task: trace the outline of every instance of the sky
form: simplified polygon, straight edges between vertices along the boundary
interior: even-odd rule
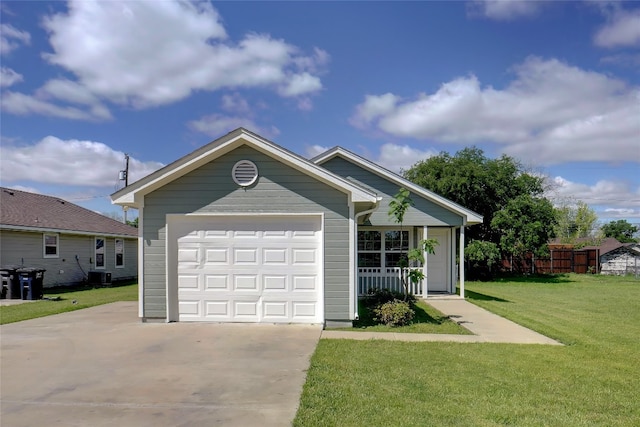
[[[477,146],[491,159],[505,154],[518,160],[528,171],[548,177],[548,196],[558,205],[583,201],[596,211],[601,223],[621,219],[640,225],[640,2],[607,1],[527,2],[516,1],[326,2],[53,1],[1,1],[0,6],[0,184],[6,187],[56,196],[110,216],[122,215],[121,208],[111,204],[109,195],[125,184],[118,179],[128,153],[130,183],[241,126],[309,159],[337,144],[397,172],[431,156]]]

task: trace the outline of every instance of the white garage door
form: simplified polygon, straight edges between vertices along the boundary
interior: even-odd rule
[[[318,323],[322,321],[322,291],[321,286],[322,248],[321,216],[292,217],[239,216],[235,217],[189,217],[177,224],[177,269],[179,321],[265,322],[274,323]]]

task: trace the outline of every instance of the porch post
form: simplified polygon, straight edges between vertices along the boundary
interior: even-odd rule
[[[427,299],[428,295],[428,279],[429,281],[428,272],[428,252],[424,251],[423,254],[424,259],[423,272],[424,276],[422,294],[423,292],[423,298]],[[428,239],[428,231],[427,226],[423,226],[423,234],[422,239],[424,240]]]
[[[464,286],[465,282],[464,267],[464,247],[465,227],[463,224],[460,228],[460,241],[459,256],[460,260],[459,267],[460,294],[461,298],[465,299],[465,290]]]

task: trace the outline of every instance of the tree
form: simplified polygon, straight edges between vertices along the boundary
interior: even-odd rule
[[[495,243],[486,241],[474,240],[469,242],[465,250],[465,257],[471,272],[468,279],[488,279],[492,277],[493,271],[492,272],[493,267],[499,263],[501,259],[501,255],[499,247]]]
[[[453,156],[445,152],[417,163],[404,172],[404,177],[413,182],[484,216],[484,223],[469,228],[466,235],[469,241],[476,240],[490,241],[498,245],[502,234],[491,225],[494,215],[506,206],[510,200],[516,199],[519,195],[528,195],[532,197],[541,197],[544,190],[544,178],[528,173],[520,163],[511,157],[504,155],[497,159],[487,158],[482,150],[475,147],[462,149]]]
[[[133,220],[127,220],[127,224],[133,227],[138,228],[139,220],[139,218],[137,217]]]
[[[580,201],[573,205],[565,204],[555,209],[557,224],[555,228],[555,234],[561,241],[561,243],[575,243],[576,239],[590,237],[595,224],[597,220],[597,215],[594,210],[589,207],[586,203]]]
[[[409,288],[407,280],[414,284],[419,282],[425,278],[423,271],[417,267],[424,264],[425,260],[423,255],[425,252],[431,254],[435,253],[435,247],[439,242],[435,239],[425,239],[420,241],[417,247],[411,249],[406,253],[401,253],[399,262],[401,283],[404,289],[405,301],[407,301],[409,296]],[[410,196],[410,191],[401,187],[398,192],[389,203],[389,209],[388,214],[394,221],[400,225],[400,247],[402,251],[404,246],[402,241],[404,216],[406,212],[414,203]]]
[[[605,237],[614,237],[619,241],[623,243],[628,243],[638,241],[633,238],[634,234],[638,232],[638,227],[631,224],[625,220],[618,220],[616,221],[612,221],[602,226],[601,229]]]
[[[538,198],[527,195],[521,195],[511,201],[502,209],[496,213],[492,221],[492,226],[501,233],[500,247],[503,252],[520,258],[527,253],[532,252],[537,256],[544,256],[548,254],[548,241],[554,235],[555,213],[553,205],[545,198]]]
[[[404,172],[404,177],[415,183],[480,214],[484,217],[483,223],[469,228],[466,232],[467,242],[467,250],[471,245],[471,254],[465,253],[468,266],[476,269],[477,276],[485,276],[491,273],[490,266],[496,265],[498,247],[505,253],[520,252],[525,248],[541,253],[547,249],[547,237],[552,236],[555,223],[552,204],[543,195],[545,182],[543,177],[530,173],[515,159],[505,155],[495,159],[487,158],[482,150],[475,147],[462,149],[453,156],[443,151],[439,155],[419,162]],[[541,223],[541,218],[546,218],[546,223]],[[494,222],[495,216],[499,216],[498,220]]]

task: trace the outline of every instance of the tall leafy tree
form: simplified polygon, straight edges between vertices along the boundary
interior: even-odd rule
[[[527,253],[532,252],[538,256],[548,255],[548,241],[554,234],[555,211],[553,206],[547,199],[523,194],[508,202],[506,206],[496,213],[492,221],[492,227],[501,233],[500,247],[504,253],[520,257]]]
[[[488,241],[499,245],[503,233],[492,225],[494,215],[506,206],[511,201],[523,195],[534,197],[541,197],[544,190],[544,182],[543,178],[527,172],[520,162],[510,157],[504,155],[496,159],[485,157],[483,150],[476,147],[462,149],[454,155],[445,152],[417,163],[404,172],[404,176],[411,181],[484,216],[483,224],[470,227],[466,234],[468,241]]]
[[[597,221],[597,215],[594,210],[589,207],[586,203],[579,201],[575,204],[565,204],[556,208],[556,224],[555,231],[556,237],[560,238],[562,243],[574,243],[577,239],[582,238],[590,237]]]
[[[483,151],[476,147],[462,149],[454,155],[443,152],[438,155],[419,162],[403,173],[406,178],[484,216],[483,224],[473,226],[466,231],[468,251],[465,262],[472,268],[471,272],[474,277],[490,276],[492,267],[498,263],[499,252],[518,256],[530,250],[540,255],[547,250],[548,239],[553,236],[556,219],[552,204],[544,197],[544,178],[528,172],[520,162],[506,155],[493,159],[486,157]]]
[[[614,237],[619,241],[623,243],[635,242],[634,234],[638,232],[638,227],[631,224],[625,220],[616,220],[603,225],[601,228],[601,230],[605,237]]]

